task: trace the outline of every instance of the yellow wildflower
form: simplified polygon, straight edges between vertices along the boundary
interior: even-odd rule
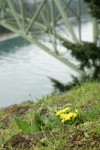
[[[67,107],[63,109],[58,111],[56,114],[56,116],[60,116],[58,117],[60,118],[62,123],[65,123],[66,121],[73,120],[78,116],[79,112],[79,111],[80,110],[76,109],[72,112],[68,111],[70,110],[70,107]]]
[[[59,116],[63,113],[65,113],[70,110],[70,107],[67,107],[63,109],[58,111],[56,114],[56,116]]]
[[[61,114],[60,117],[62,119],[66,118],[66,115],[68,114]]]
[[[62,112],[63,113],[64,113],[70,110],[70,107],[67,107],[63,109]]]
[[[56,116],[60,116],[61,112],[61,110],[57,112],[56,115]]]
[[[66,115],[65,119],[66,121],[71,119],[69,115]]]
[[[69,114],[70,118],[76,119],[75,118],[77,117],[77,113],[71,112]]]
[[[64,123],[69,120],[71,119],[69,115],[66,115],[64,119],[63,117],[61,121],[63,122],[61,123]]]

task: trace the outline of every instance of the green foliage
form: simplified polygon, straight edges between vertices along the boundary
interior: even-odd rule
[[[37,131],[41,131],[42,129],[45,125],[45,124],[42,118],[36,113],[34,115],[34,123],[32,124],[27,123],[27,122],[22,119],[18,118],[15,119],[17,125],[22,132],[27,134],[31,134]]]
[[[53,84],[55,91],[55,93],[63,92],[68,91],[77,86],[81,85],[81,84],[90,81],[88,82],[92,81],[92,78],[88,75],[83,75],[85,76],[77,77],[72,76],[73,80],[70,82],[65,84],[53,78],[49,78]]]
[[[30,134],[34,133],[35,129],[34,126],[31,125],[25,121],[19,118],[16,118],[15,120],[18,127],[23,133]]]
[[[100,1],[98,0],[83,0],[89,5],[91,12],[91,14],[98,19],[100,19]]]
[[[10,110],[10,114],[6,109],[5,113],[1,111],[0,120],[0,124],[4,125],[5,120],[7,125],[7,119],[9,125],[4,128],[5,129],[0,128],[0,149],[3,145],[7,145],[10,146],[12,141],[13,148],[11,149],[17,149],[19,144],[22,145],[24,144],[28,150],[31,143],[34,149],[48,150],[57,149],[80,149],[80,145],[81,146],[82,150],[87,150],[87,148],[94,149],[99,149],[100,141],[99,143],[100,135],[100,118],[99,120],[100,114],[100,85],[97,81],[93,83],[86,83],[68,92],[61,94],[57,96],[49,96],[42,99],[42,100],[32,104],[32,102],[27,104],[27,107],[28,105],[30,109],[31,110],[24,114],[20,114],[20,118],[16,118],[15,121],[12,117],[14,112]],[[65,107],[71,107],[71,112],[73,112],[77,107],[80,111],[80,114],[73,122],[64,124],[61,121],[56,115],[56,114],[59,110],[63,110],[63,113]],[[22,132],[22,133],[21,135],[21,131],[19,135],[19,128]],[[9,122],[9,120],[9,113],[11,118]],[[17,109],[15,113],[18,113]],[[90,143],[88,147],[88,142]],[[91,143],[94,143],[93,146]],[[3,116],[7,113],[7,115]],[[24,133],[26,134],[24,135],[22,134]],[[21,103],[20,106],[22,105]],[[33,113],[36,112],[38,113]],[[16,124],[15,122],[16,119]],[[28,135],[31,134],[33,135]],[[73,147],[70,146],[72,145]]]
[[[23,133],[28,134],[32,134],[39,131],[44,131],[51,130],[53,127],[54,129],[55,123],[56,125],[58,120],[54,118],[50,117],[52,118],[47,118],[47,117],[42,115],[41,117],[38,113],[34,113],[34,122],[30,124],[26,121],[22,120],[24,119],[19,118],[15,118],[16,123],[18,127]]]
[[[86,42],[84,42],[76,44],[70,42],[64,41],[66,42],[63,42],[64,47],[66,47],[68,51],[69,50],[70,50],[73,57],[75,57],[80,63],[80,70],[81,68],[84,72],[84,76],[78,77],[73,77],[73,81],[69,83],[65,84],[64,84],[59,81],[55,79],[51,78],[50,79],[52,82],[56,91],[58,91],[62,92],[67,91],[76,86],[81,84],[82,82],[93,81],[91,80],[96,80],[100,81],[100,47],[97,46],[96,43]],[[98,19],[100,19],[100,1],[96,0],[85,0],[85,1],[88,5],[90,7],[91,13],[92,15]],[[87,76],[86,69],[90,70],[90,74],[88,75]]]
[[[34,124],[35,128],[39,131],[43,130],[42,129],[45,125],[45,123],[43,119],[42,120],[42,116],[41,118],[38,113],[35,113],[34,116]]]
[[[83,122],[90,121],[94,121],[99,120],[100,116],[99,117],[100,113],[100,104],[96,105],[95,105],[91,107],[86,106],[88,107],[82,109],[81,118],[83,121]]]
[[[57,91],[58,91],[62,92],[67,91],[78,85],[81,85],[81,83],[89,81],[97,80],[100,81],[100,47],[96,46],[96,44],[95,43],[83,42],[80,44],[76,44],[69,42],[63,42],[64,47],[66,47],[68,51],[69,50],[70,50],[73,57],[75,57],[80,63],[80,70],[81,68],[84,72],[84,75],[80,77],[76,77],[72,76],[73,79],[74,80],[66,84],[64,84],[57,80],[53,78],[50,78],[51,82],[52,80],[53,85],[56,90]],[[88,69],[88,73],[87,75],[86,69]]]
[[[94,43],[84,42],[81,44],[74,44],[70,42],[64,42],[63,44],[67,49],[71,51],[72,56],[73,56],[78,60],[80,61],[80,68],[84,70],[87,68],[89,69],[93,69],[94,70],[93,73],[93,78],[96,79],[100,79],[100,56],[99,57],[100,51],[100,47],[99,47]]]

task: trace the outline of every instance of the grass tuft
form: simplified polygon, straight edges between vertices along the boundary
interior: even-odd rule
[[[62,150],[60,149],[69,150],[99,150],[100,148],[100,92],[100,84],[96,82],[91,83],[86,83],[82,85],[72,89],[71,91],[67,92],[57,95],[51,95],[43,98],[39,100],[35,103],[31,102],[26,102],[19,105],[14,105],[10,107],[0,110],[0,144],[1,150],[6,149],[16,149],[43,150]],[[62,123],[60,119],[65,119]],[[61,118],[61,114],[64,116]],[[72,108],[70,109],[67,108]]]

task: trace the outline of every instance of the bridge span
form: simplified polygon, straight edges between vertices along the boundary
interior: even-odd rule
[[[82,12],[82,6],[84,2],[84,1],[80,0],[30,0],[27,4],[27,0],[0,0],[0,25],[12,31],[13,32],[18,34],[32,43],[36,45],[49,54],[80,73],[83,73],[78,67],[71,62],[66,59],[59,51],[57,44],[58,44],[62,45],[62,41],[66,41],[64,42],[70,41],[76,43],[82,42],[81,41],[81,32]],[[72,16],[72,13],[77,22],[78,26],[78,37],[77,37],[75,32],[74,31],[72,23],[69,15],[69,11]],[[96,28],[97,26],[96,21],[97,20],[93,19],[93,29],[94,41],[95,41],[97,36],[97,32]],[[67,32],[66,36],[61,35],[60,32],[60,28],[63,24],[65,32]],[[74,2],[75,6],[74,7],[75,9],[71,8],[71,4]],[[45,44],[45,40],[48,40],[48,45]]]

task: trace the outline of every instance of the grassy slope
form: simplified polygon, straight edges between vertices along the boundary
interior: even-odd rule
[[[40,100],[36,103],[30,102],[23,103],[19,105],[14,105],[7,108],[3,109],[0,110],[0,142],[1,148],[0,150],[4,149],[4,144],[5,142],[5,149],[10,146],[9,150],[12,149],[20,149],[25,150],[23,149],[38,150],[92,150],[99,150],[100,148],[100,84],[95,82],[96,83],[88,83],[74,89],[67,93],[65,93],[55,96],[51,96],[45,97]],[[65,125],[61,123],[59,119],[55,116],[56,111],[68,106],[69,106],[73,108],[73,109],[78,108],[81,110],[80,117],[80,121],[79,119],[78,125]],[[30,136],[24,127],[23,131],[24,133],[20,130],[19,129],[17,125],[16,126],[15,118],[21,118],[28,123],[30,123],[32,127],[36,123],[35,120],[34,113],[37,112],[40,117],[45,121],[45,126],[42,126],[42,131],[38,127],[34,129],[31,133],[31,135]],[[40,124],[39,120],[36,125]]]

